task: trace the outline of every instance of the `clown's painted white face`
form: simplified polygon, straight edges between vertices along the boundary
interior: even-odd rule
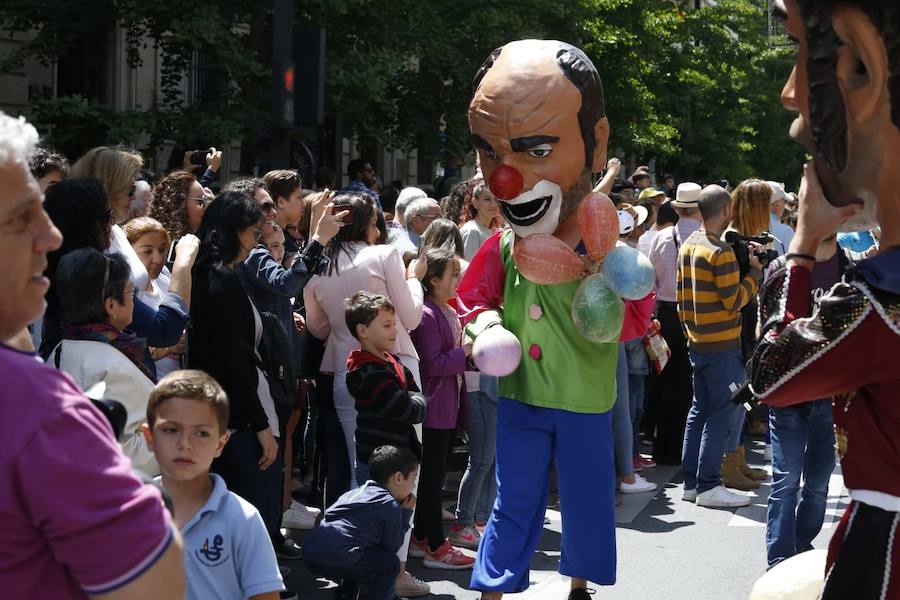
[[[531,189],[510,200],[500,201],[500,207],[504,217],[515,234],[520,238],[537,233],[545,233],[552,234],[559,225],[559,219],[563,198],[562,190],[558,184],[545,180],[541,180]]]

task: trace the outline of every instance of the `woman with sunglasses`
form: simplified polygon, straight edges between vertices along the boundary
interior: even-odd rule
[[[69,253],[60,259],[56,275],[56,286],[63,317],[62,340],[50,353],[47,362],[72,376],[81,389],[86,390],[102,381],[105,385],[104,397],[120,402],[127,411],[126,425],[120,441],[124,452],[131,460],[135,468],[152,477],[158,474],[158,466],[139,429],[146,418],[147,401],[154,386],[150,365],[145,361],[146,347],[144,340],[128,330],[134,308],[134,287],[130,280],[130,269],[124,257],[117,253],[106,255],[94,248],[80,248]]]
[[[259,366],[258,346],[262,335],[262,321],[259,313],[242,285],[236,271],[260,240],[263,215],[254,200],[244,192],[226,191],[215,198],[206,210],[197,233],[202,244],[193,271],[191,322],[187,342],[187,368],[204,370],[220,383],[228,396],[230,440],[212,466],[212,470],[222,476],[230,490],[253,504],[259,511],[273,540],[278,534],[278,525],[281,514],[281,462],[278,451],[279,422],[269,385]]]
[[[148,212],[148,216],[160,222],[169,234],[172,240],[178,240],[186,234],[196,232],[207,207],[213,198],[212,194],[206,191],[192,174],[186,171],[176,171],[169,174],[158,183],[153,191]]]

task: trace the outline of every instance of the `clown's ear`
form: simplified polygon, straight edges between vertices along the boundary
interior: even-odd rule
[[[858,8],[846,5],[835,8],[833,15],[833,28],[843,44],[838,50],[838,58],[836,70],[840,86],[843,92],[849,120],[862,124],[877,116],[879,107],[890,105],[887,83],[888,61],[883,39],[878,31],[866,15]]]
[[[608,119],[605,116],[596,123],[594,130],[596,142],[593,159],[592,172],[595,173],[603,171],[607,165],[608,143],[609,131],[610,131]]]

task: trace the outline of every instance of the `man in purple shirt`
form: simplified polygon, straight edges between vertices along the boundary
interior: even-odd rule
[[[47,253],[60,247],[61,236],[42,207],[42,193],[28,169],[28,158],[39,138],[35,129],[21,118],[16,120],[0,112],[0,257],[0,398],[0,574],[0,596],[11,598],[87,599],[183,598],[185,589],[181,541],[155,487],[144,485],[132,473],[130,461],[120,452],[110,426],[68,376],[42,364],[33,354],[20,352],[6,345],[42,313],[49,282],[44,276]]]

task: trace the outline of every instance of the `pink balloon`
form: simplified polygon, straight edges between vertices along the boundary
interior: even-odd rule
[[[519,340],[508,330],[500,326],[492,326],[479,335],[474,342],[472,355],[475,363],[481,372],[487,375],[500,377],[508,375],[515,371],[521,361],[522,349]]]
[[[515,239],[513,253],[516,269],[531,282],[541,285],[549,285],[565,283],[576,279],[581,276],[584,266],[582,261],[575,252],[559,239],[552,235],[539,233],[530,235],[520,239]]]
[[[619,224],[618,213],[612,201],[604,193],[591,193],[584,197],[578,209],[578,220],[583,240],[589,256],[596,261],[602,260],[610,250],[614,248],[619,235]]]

